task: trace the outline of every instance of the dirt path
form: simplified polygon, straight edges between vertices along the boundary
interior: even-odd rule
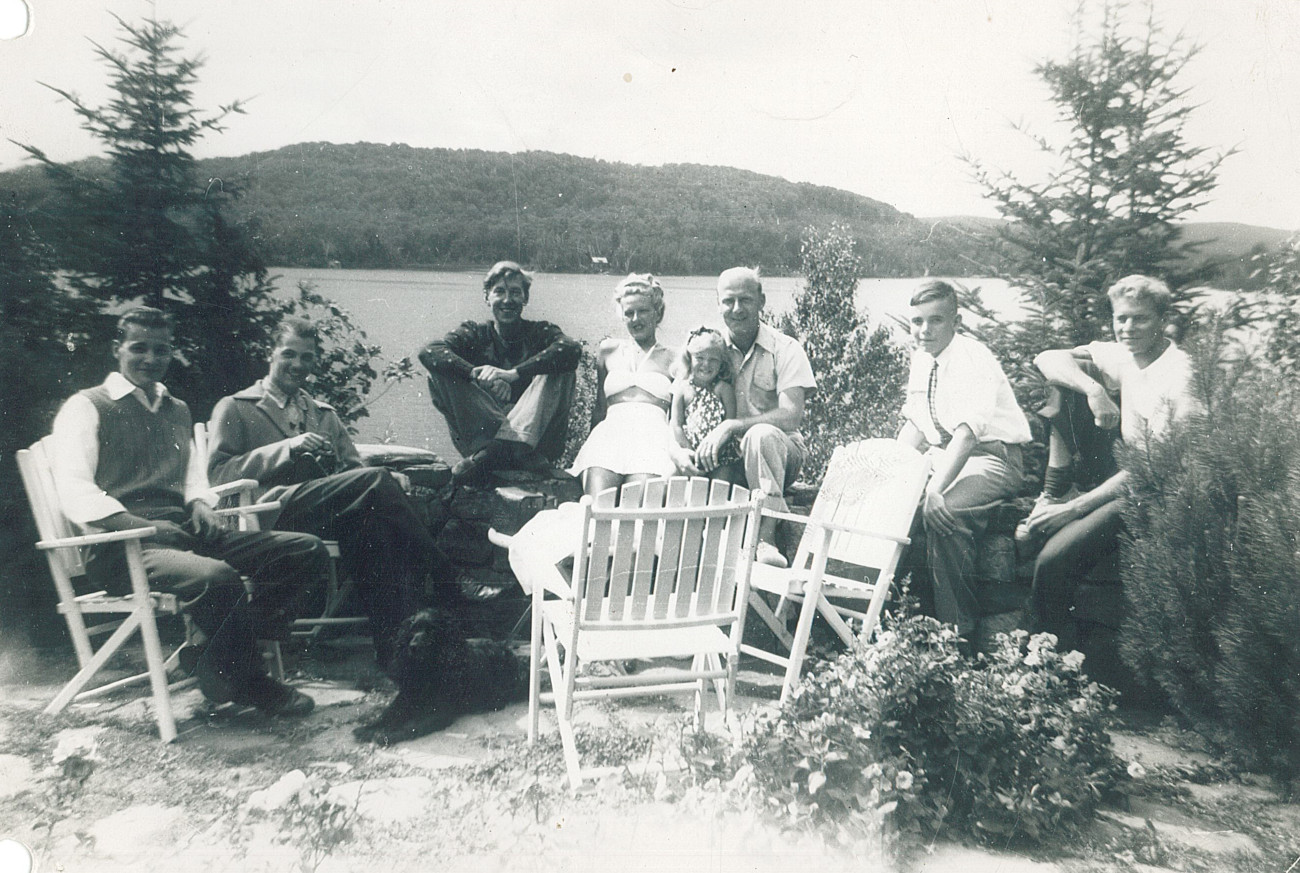
[[[171,745],[158,744],[146,699],[135,695],[78,707],[53,720],[38,714],[72,670],[62,658],[28,652],[0,658],[0,835],[32,848],[41,871],[193,870],[214,871],[488,870],[565,871],[760,871],[880,869],[887,867],[874,843],[832,848],[816,835],[792,833],[750,812],[717,807],[719,795],[688,787],[674,739],[689,721],[682,700],[581,708],[588,764],[618,762],[622,766],[575,798],[564,787],[558,745],[550,733],[533,751],[525,743],[526,706],[461,719],[445,732],[386,749],[355,743],[350,729],[381,710],[391,692],[365,689],[374,682],[362,648],[343,641],[316,647],[298,680],[319,704],[314,714],[298,722],[269,720],[254,712],[209,711],[195,690],[175,696],[181,737]],[[1187,736],[1157,725],[1116,733],[1117,750],[1144,770],[1141,781],[1151,789],[1124,808],[1107,810],[1086,842],[1037,857],[938,843],[905,860],[903,866],[926,873],[1137,870],[1283,870],[1300,856],[1300,808],[1283,803],[1265,779],[1235,776],[1189,746]]]

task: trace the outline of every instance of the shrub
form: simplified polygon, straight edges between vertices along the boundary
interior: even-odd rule
[[[835,446],[869,437],[895,436],[908,372],[908,356],[885,327],[871,328],[856,309],[857,281],[866,273],[855,251],[855,239],[846,227],[836,224],[826,230],[806,229],[801,245],[801,267],[807,286],[795,297],[793,310],[780,315],[776,322],[781,331],[799,340],[808,353],[819,388],[808,396],[802,430],[809,453],[803,467],[805,479],[820,481]]]
[[[991,659],[975,665],[959,656],[954,631],[925,616],[894,621],[872,644],[862,644],[808,674],[793,699],[778,713],[761,716],[748,726],[732,768],[749,768],[764,806],[802,825],[832,827],[840,842],[849,842],[883,825],[892,839],[930,837],[946,826],[985,839],[1039,841],[1048,834],[1073,833],[1090,818],[1096,805],[1123,775],[1101,721],[1113,695],[1081,673],[1081,653],[1057,654],[1052,635],[1003,634]],[[700,749],[687,747],[688,759]]]
[[[1120,638],[1120,655],[1141,677],[1160,685],[1173,703],[1205,736],[1295,785],[1300,776],[1300,566],[1298,527],[1300,516],[1300,437],[1295,428],[1300,402],[1293,382],[1250,364],[1222,366],[1208,352],[1200,355],[1199,385],[1208,413],[1130,457],[1133,493],[1125,515],[1129,535],[1121,559],[1129,610]]]

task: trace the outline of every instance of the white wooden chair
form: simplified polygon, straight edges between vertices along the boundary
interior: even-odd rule
[[[743,488],[697,478],[676,477],[626,485],[615,508],[615,489],[582,500],[580,522],[570,533],[575,546],[572,583],[533,586],[529,743],[537,738],[540,701],[554,702],[571,790],[577,790],[583,779],[572,721],[575,700],[694,691],[697,721],[709,681],[713,683],[723,713],[732,694],[747,599],[748,581],[757,541],[760,495]],[[598,676],[579,675],[579,665],[602,661],[691,657],[690,669],[654,670],[647,674]],[[544,650],[553,692],[541,694],[540,670]]]
[[[751,578],[750,604],[789,652],[785,656],[746,644],[741,651],[786,668],[780,702],[785,703],[799,680],[814,617],[819,612],[847,646],[856,638],[845,618],[861,620],[861,634],[868,636],[877,628],[894,576],[929,470],[929,460],[917,451],[892,439],[869,439],[836,448],[809,517],[764,510],[764,515],[806,525],[790,568],[755,565]],[[792,604],[802,604],[793,636],[786,627],[786,611]],[[759,592],[773,593],[780,597],[776,610],[771,609]]]
[[[351,585],[341,583],[338,568],[340,553],[338,541],[322,540],[330,556],[324,609],[319,617],[296,619],[292,624],[291,635],[314,640],[323,628],[333,626],[354,626],[369,623],[365,616],[336,617],[336,613],[349,593]],[[207,426],[202,422],[194,424],[194,445],[204,469],[209,469],[210,444]],[[219,493],[237,483],[240,487],[238,491],[240,503],[248,502],[259,486],[255,479],[242,479],[219,487]],[[277,654],[277,669],[281,676],[283,671]]]
[[[154,527],[80,535],[62,510],[52,475],[50,437],[16,453],[18,465],[40,537],[35,547],[44,552],[59,596],[58,610],[66,619],[80,669],[43,711],[50,715],[59,713],[73,700],[89,699],[129,685],[150,682],[161,740],[168,743],[177,736],[171,707],[167,672],[177,661],[179,648],[164,660],[155,615],[176,615],[181,611],[175,595],[149,591],[140,541],[156,532]],[[109,542],[124,543],[132,594],[113,597],[101,590],[77,595],[73,580],[85,575],[83,548]],[[141,635],[147,666],[146,672],[83,691],[106,662],[138,631]],[[278,505],[251,503],[250,480],[224,486],[230,491],[246,490],[241,506],[220,513],[245,518],[256,529],[256,513]],[[118,615],[122,618],[87,626],[86,615]],[[91,639],[106,633],[111,635],[96,649]],[[169,686],[174,689],[193,683],[188,680]]]

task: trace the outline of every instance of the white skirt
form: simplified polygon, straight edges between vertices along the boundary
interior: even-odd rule
[[[641,474],[671,477],[677,470],[668,450],[672,436],[667,413],[658,405],[648,402],[626,401],[609,405],[605,418],[593,429],[580,450],[569,472],[575,476],[592,467],[603,468],[622,475]]]

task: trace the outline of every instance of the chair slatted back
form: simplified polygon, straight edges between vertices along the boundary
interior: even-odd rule
[[[757,534],[757,505],[746,488],[700,478],[674,477],[631,483],[584,501],[584,525],[575,563],[574,584],[580,622],[607,627],[649,627],[667,622],[680,625],[724,623],[736,617],[739,579],[747,569],[744,562],[752,559],[753,541]]]
[[[929,468],[928,459],[915,450],[892,439],[869,439],[836,448],[809,518],[902,537],[908,533]],[[828,560],[892,573],[900,551],[898,543],[888,539],[836,531],[829,541]],[[800,542],[792,566],[799,569],[810,569],[819,536],[818,531],[809,526]]]
[[[17,460],[21,476],[41,539],[47,541],[76,536],[80,533],[63,513],[52,471],[53,444],[52,437],[47,436],[26,449],[17,452]],[[68,547],[47,551],[61,599],[75,597],[70,580],[84,574],[84,557],[78,547]]]

